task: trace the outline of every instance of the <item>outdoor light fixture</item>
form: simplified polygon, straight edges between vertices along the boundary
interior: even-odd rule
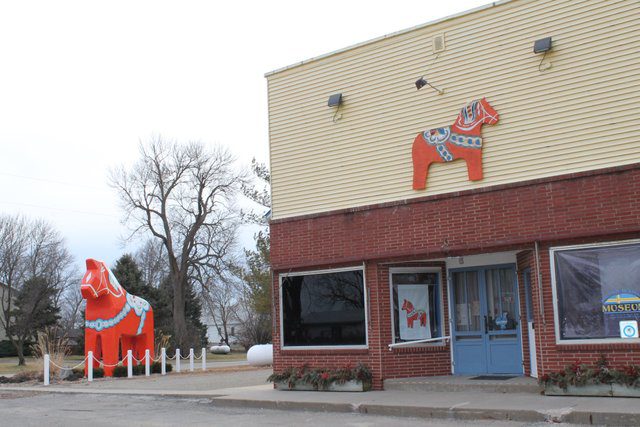
[[[533,51],[537,54],[541,53],[545,53],[551,50],[552,48],[552,40],[551,36],[546,38],[540,39],[535,41]]]
[[[416,89],[419,90],[425,86],[428,85],[440,94],[444,93],[444,91],[439,89],[435,87],[431,84],[422,76],[415,82]]]
[[[328,106],[331,107],[337,107],[341,105],[342,101],[342,93],[338,93],[330,96],[328,100]]]
[[[552,37],[547,37],[545,38],[534,41],[534,45],[533,50],[535,54],[543,53],[543,55],[538,66],[538,70],[541,72],[545,71],[551,67],[551,64],[548,60],[545,64],[544,60],[548,52],[552,50]]]

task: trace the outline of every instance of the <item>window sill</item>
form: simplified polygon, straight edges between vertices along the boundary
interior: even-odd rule
[[[619,342],[605,343],[601,342],[593,343],[584,343],[576,344],[572,343],[562,344],[560,343],[556,344],[556,350],[560,352],[579,351],[591,351],[614,350],[638,350],[640,347],[640,342],[635,340],[632,342],[623,343]]]
[[[449,344],[414,344],[416,345],[400,347],[392,348],[390,352],[399,354],[406,353],[418,353],[441,352],[449,352]]]
[[[285,347],[280,349],[282,354],[291,355],[307,355],[311,354],[316,355],[360,355],[369,353],[369,349],[365,347],[366,348],[336,348],[302,347],[298,348],[294,347]]]

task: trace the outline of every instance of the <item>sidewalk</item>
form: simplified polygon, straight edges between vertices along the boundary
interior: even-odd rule
[[[271,385],[262,383],[270,370],[256,370],[222,374],[176,374],[160,377],[95,381],[92,385],[87,383],[44,386],[1,386],[0,391],[26,391],[50,393],[145,395],[209,399],[213,405],[273,409],[342,412],[355,412],[379,415],[462,420],[502,420],[526,422],[539,422],[546,421],[582,424],[631,425],[640,425],[640,400],[629,398],[549,397],[531,393],[498,393],[471,391],[408,391],[392,390],[361,393],[342,393],[287,391],[274,390]]]

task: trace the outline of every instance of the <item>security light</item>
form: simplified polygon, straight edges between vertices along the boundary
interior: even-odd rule
[[[330,96],[328,102],[328,106],[331,107],[335,107],[339,106],[342,102],[342,93],[338,93]]]
[[[535,41],[534,43],[534,47],[533,49],[535,54],[541,53],[545,53],[551,50],[552,48],[552,40],[551,36],[546,38],[540,39]]]

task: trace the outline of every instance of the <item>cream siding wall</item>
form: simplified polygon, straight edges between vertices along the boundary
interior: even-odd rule
[[[462,190],[631,163],[640,162],[640,1],[516,0],[386,38],[268,75],[272,190],[272,213],[274,219]],[[411,149],[414,136],[426,129],[452,124],[463,104],[485,96],[501,116],[498,125],[484,126],[483,181],[468,182],[465,161],[431,165],[425,191],[413,191]],[[534,40],[552,35],[554,48],[545,59],[552,67],[542,72],[537,69],[542,57],[531,52]],[[335,110],[325,105],[330,94],[343,92],[342,117],[335,124],[332,119]],[[442,96],[427,87],[417,92],[413,82],[422,75],[445,92]],[[447,50],[437,55],[432,53],[432,37],[445,33]]]

